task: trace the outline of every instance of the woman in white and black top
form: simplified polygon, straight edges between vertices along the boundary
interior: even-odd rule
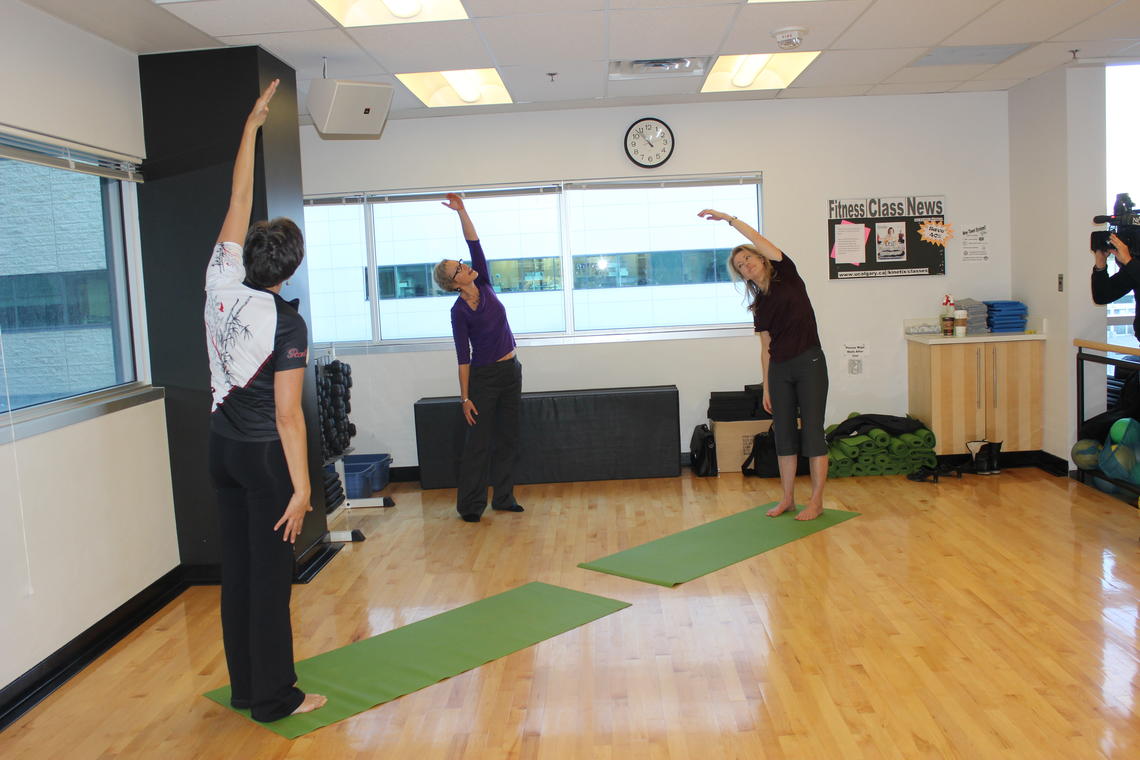
[[[307,359],[307,327],[296,309],[278,295],[282,284],[298,267],[304,255],[303,237],[295,222],[281,218],[249,225],[252,206],[253,160],[257,134],[268,115],[268,104],[279,82],[275,79],[264,91],[246,120],[235,162],[229,208],[207,269],[205,317],[213,399],[210,422],[209,470],[217,492],[221,531],[222,575],[221,615],[226,658],[231,680],[231,704],[263,723],[324,706],[325,696],[304,693],[296,687],[289,606],[293,571],[293,544],[311,507],[305,424],[300,401]]]

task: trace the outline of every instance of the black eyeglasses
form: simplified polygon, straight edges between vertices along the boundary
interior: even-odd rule
[[[457,260],[457,266],[455,270],[451,276],[449,281],[453,282],[456,277],[464,266],[463,260]]]

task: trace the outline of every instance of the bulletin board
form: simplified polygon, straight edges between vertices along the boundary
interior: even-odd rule
[[[884,277],[945,275],[945,244],[953,235],[950,225],[945,222],[945,200],[943,196],[864,197],[828,200],[829,275],[832,280]]]

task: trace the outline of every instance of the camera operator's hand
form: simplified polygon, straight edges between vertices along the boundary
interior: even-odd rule
[[[1119,265],[1123,267],[1129,263],[1132,258],[1128,246],[1122,242],[1120,238],[1113,232],[1109,238],[1115,249],[1115,256]]]
[[[1104,250],[1093,250],[1092,252],[1094,256],[1094,269],[1102,271],[1107,268],[1107,258],[1110,251]]]

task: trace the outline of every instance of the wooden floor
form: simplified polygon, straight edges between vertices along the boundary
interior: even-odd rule
[[[391,487],[397,508],[356,511],[335,528],[361,528],[368,540],[347,546],[310,584],[293,588],[296,656],[305,658],[534,580],[629,601],[633,607],[290,742],[199,696],[227,682],[214,587],[191,588],[0,736],[0,758],[32,758],[396,758],[621,758],[965,759],[1140,758],[1140,648],[1140,521],[1134,508],[1083,485],[1030,468],[939,483],[915,483],[898,476],[831,480],[826,498],[828,508],[859,511],[863,516],[670,590],[577,568],[576,564],[775,499],[777,482],[738,475],[530,486],[518,489],[526,514],[496,514],[474,526],[456,519],[451,490],[421,492],[410,483]]]

